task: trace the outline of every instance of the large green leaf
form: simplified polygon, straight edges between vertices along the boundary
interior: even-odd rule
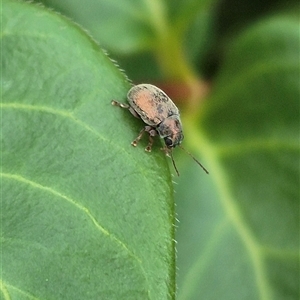
[[[300,95],[299,74],[299,32],[298,21],[290,18],[275,17],[258,24],[240,36],[230,50],[214,87],[214,91],[199,113],[184,119],[186,128],[191,136],[191,144],[204,158],[211,175],[205,179],[197,166],[187,167],[181,178],[176,196],[180,225],[178,231],[179,299],[244,299],[248,300],[257,299],[299,299],[299,99]]]
[[[62,17],[39,6],[15,1],[2,1],[2,44],[1,163],[1,298],[6,299],[170,299],[175,291],[175,284],[173,208],[171,178],[165,157],[157,144],[150,155],[144,152],[145,141],[135,149],[130,144],[143,125],[127,111],[111,106],[111,99],[125,100],[129,85],[125,77],[91,39],[79,28]]]

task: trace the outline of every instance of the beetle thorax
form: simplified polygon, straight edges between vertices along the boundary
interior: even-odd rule
[[[160,136],[160,137],[164,139],[167,147],[169,148],[173,148],[181,143],[184,137],[182,131],[182,127],[180,119],[178,115],[173,115],[165,119],[158,125],[156,129]]]

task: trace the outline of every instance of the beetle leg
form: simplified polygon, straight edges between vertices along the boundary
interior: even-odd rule
[[[147,128],[143,128],[140,132],[136,139],[133,141],[131,143],[132,146],[136,147],[138,143],[142,137],[146,129]]]
[[[145,147],[145,151],[150,152],[153,144],[153,137],[157,135],[157,132],[153,127],[149,126],[145,126],[140,132],[136,139],[130,144],[136,147],[138,143],[141,139],[146,131],[147,132],[149,133],[149,142],[146,148]]]
[[[133,116],[139,119],[140,119],[140,117],[133,108],[129,105],[128,104],[119,102],[115,100],[112,100],[111,104],[115,106],[118,106],[125,109],[128,109]]]
[[[122,108],[129,109],[130,106],[128,104],[119,102],[115,100],[112,100],[111,104],[115,106],[118,106]]]
[[[149,141],[147,147],[146,146],[145,151],[150,152],[151,152],[152,147],[153,143],[153,137],[157,135],[157,131],[152,127],[150,126],[146,126],[145,129],[145,131],[149,133]]]

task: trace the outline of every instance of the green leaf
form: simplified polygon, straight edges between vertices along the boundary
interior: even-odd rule
[[[297,20],[284,17],[275,17],[259,23],[242,34],[231,47],[215,85],[213,93],[203,106],[201,112],[184,118],[186,129],[193,138],[187,139],[196,150],[204,158],[203,162],[210,172],[209,177],[205,177],[196,164],[192,169],[188,165],[182,175],[176,195],[180,224],[177,235],[178,242],[179,292],[178,299],[250,299],[299,299],[299,125],[299,25]]]
[[[214,36],[210,27],[215,13],[212,8],[216,0],[174,0],[170,1],[162,0],[109,0],[88,0],[84,1],[78,0],[35,0],[60,12],[87,28],[96,40],[115,57],[131,79],[140,82],[146,79],[156,82],[162,79],[165,71],[169,68],[168,74],[172,76],[181,74],[182,47],[188,55],[188,59],[194,66],[196,59],[201,61],[206,54]]]
[[[130,144],[144,125],[127,111],[111,106],[111,99],[126,101],[126,94],[130,86],[125,77],[99,48],[78,26],[58,15],[39,6],[15,1],[2,1],[2,31],[1,176],[1,291],[3,299],[171,299],[175,293],[174,212],[171,179],[166,159],[157,143],[151,154],[144,153],[145,141],[135,149]]]
[[[44,4],[72,18],[77,22],[85,26],[100,43],[106,49],[119,53],[126,53],[151,47],[153,39],[153,30],[155,26],[159,26],[159,19],[165,6],[163,2],[157,0],[153,1],[126,0],[122,1],[116,0],[100,0],[96,1],[92,0],[83,1],[79,0],[67,0],[63,1],[57,0],[41,0]]]

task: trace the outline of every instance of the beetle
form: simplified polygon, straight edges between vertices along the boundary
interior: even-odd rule
[[[184,137],[182,129],[182,125],[178,108],[167,95],[167,94],[157,87],[150,84],[139,84],[134,86],[128,91],[127,98],[129,104],[119,102],[115,100],[112,100],[112,105],[118,106],[129,110],[133,116],[142,120],[146,125],[140,132],[136,139],[131,144],[136,147],[145,132],[149,133],[149,142],[144,151],[151,152],[153,143],[153,139],[157,134],[164,140],[166,146],[162,149],[167,155],[171,157],[174,168],[179,177],[179,173],[172,155],[172,151],[177,145],[181,148],[197,162],[208,175],[208,172],[205,168],[194,156],[181,146]]]

